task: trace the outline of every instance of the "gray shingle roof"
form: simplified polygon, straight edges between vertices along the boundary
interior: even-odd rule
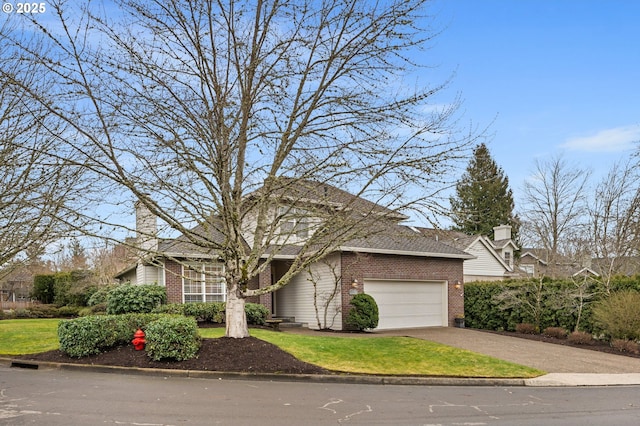
[[[474,258],[461,249],[429,237],[421,232],[418,228],[392,223],[388,223],[383,225],[369,236],[352,240],[342,245],[343,250],[351,250],[374,251],[382,253],[435,257],[441,257],[467,259]]]

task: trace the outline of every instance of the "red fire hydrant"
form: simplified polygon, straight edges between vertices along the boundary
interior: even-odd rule
[[[145,333],[140,329],[138,329],[134,334],[134,340],[133,338],[132,343],[134,346],[135,350],[144,350],[144,349],[146,342],[145,337]]]

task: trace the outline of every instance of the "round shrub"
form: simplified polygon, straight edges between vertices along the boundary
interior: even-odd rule
[[[165,287],[152,284],[146,285],[138,285],[126,284],[115,288],[108,293],[107,298],[107,314],[144,313],[150,313],[159,305],[165,303],[167,298]]]
[[[106,306],[108,294],[113,290],[119,286],[116,285],[105,285],[97,288],[97,289],[89,298],[86,305],[90,307],[103,304]]]
[[[146,328],[146,345],[145,349],[148,356],[155,361],[168,360],[182,361],[194,358],[197,354],[200,347],[200,339],[196,320],[192,317],[174,316],[166,316],[148,324]]]
[[[128,343],[132,340],[134,332],[139,328],[145,329],[148,324],[162,317],[162,314],[129,314],[125,315],[111,315],[89,316],[60,321],[58,328],[58,335],[61,351],[72,357],[82,357],[97,354],[114,346]]]
[[[118,343],[118,335],[117,318],[113,316],[88,316],[71,320],[61,321],[58,327],[58,335],[60,346],[60,350],[69,356],[74,357],[82,357],[100,353],[105,349],[109,348]]]
[[[368,329],[373,329],[377,327],[379,319],[378,307],[373,297],[367,294],[357,294],[352,299],[350,303],[352,307],[349,311],[346,322],[348,326],[361,331]]]
[[[608,338],[612,339],[635,340],[640,340],[640,292],[633,290],[624,290],[612,294],[605,299],[599,301],[593,308],[593,313],[596,323],[602,330]]]

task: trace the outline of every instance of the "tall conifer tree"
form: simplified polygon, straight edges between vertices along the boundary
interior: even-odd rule
[[[493,236],[493,227],[500,225],[512,225],[512,238],[516,239],[518,228],[518,220],[514,213],[514,203],[512,191],[509,187],[508,179],[501,168],[495,162],[485,144],[480,144],[474,150],[474,155],[461,179],[456,186],[456,196],[450,198],[452,217],[454,224],[453,229],[472,235],[479,234],[489,236]]]

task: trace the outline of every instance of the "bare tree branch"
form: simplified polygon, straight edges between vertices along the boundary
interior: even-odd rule
[[[51,1],[58,26],[45,28],[36,20],[22,17],[30,35],[38,34],[38,41],[12,31],[1,39],[51,83],[46,91],[33,87],[23,74],[18,80],[24,93],[36,101],[40,108],[66,125],[58,140],[66,145],[57,158],[82,167],[91,186],[85,194],[88,203],[102,207],[80,213],[93,220],[95,227],[84,231],[98,236],[100,228],[132,230],[117,212],[124,205],[138,200],[168,228],[205,254],[217,253],[224,262],[227,294],[227,333],[236,337],[247,335],[246,324],[237,321],[243,315],[244,298],[274,291],[349,240],[384,231],[383,223],[397,223],[402,212],[417,211],[426,216],[442,208],[436,196],[454,181],[452,172],[475,144],[473,135],[458,133],[456,119],[457,99],[448,107],[424,112],[443,85],[410,88],[402,79],[417,68],[411,57],[436,34],[420,26],[428,23],[423,0],[394,0],[378,3],[349,0],[325,1],[150,1],[120,0],[108,16],[90,3],[81,12],[62,1]],[[294,246],[296,251],[289,270],[274,285],[249,291],[247,283],[260,274],[274,255]],[[306,222],[309,230],[304,236],[295,228],[285,231],[288,223]],[[322,194],[327,187],[348,190],[330,194],[341,200],[336,204]]]

